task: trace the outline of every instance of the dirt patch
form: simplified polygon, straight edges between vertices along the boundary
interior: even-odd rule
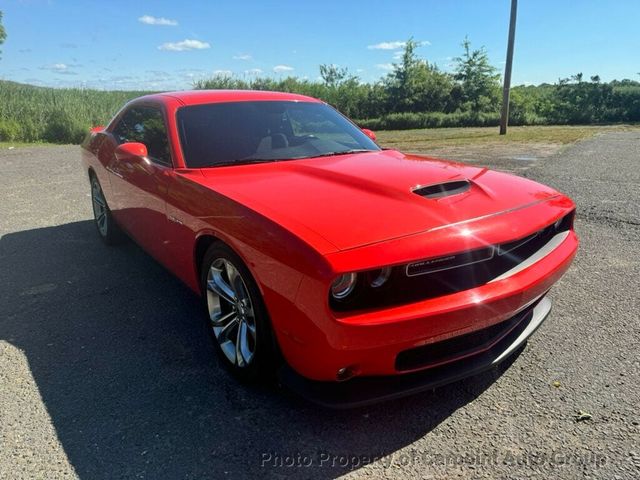
[[[418,154],[464,161],[476,163],[487,163],[492,162],[498,159],[510,160],[522,162],[532,162],[549,157],[556,154],[563,149],[567,145],[550,143],[519,143],[472,145],[454,146],[434,147],[433,144],[427,145],[418,144],[411,145],[410,152]]]

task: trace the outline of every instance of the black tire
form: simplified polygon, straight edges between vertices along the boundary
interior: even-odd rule
[[[95,174],[91,172],[90,176],[91,194],[92,205],[94,216],[94,224],[99,235],[105,244],[110,245],[115,245],[121,242],[124,236],[121,230],[115,221],[109,208],[104,193],[98,180]]]
[[[272,382],[279,356],[267,310],[255,280],[241,258],[226,245],[220,242],[215,242],[210,246],[205,255],[201,267],[201,290],[207,330],[217,355],[223,365],[239,380],[250,383]],[[232,292],[237,300],[234,304],[211,288],[218,274],[218,281],[226,282],[228,288],[233,285]],[[231,325],[234,321],[215,323],[225,318],[233,319],[235,311],[236,325]],[[232,267],[239,277],[228,273],[228,264]],[[230,343],[235,339],[235,355],[232,361],[233,352]],[[246,342],[241,342],[243,328]],[[247,297],[251,305],[242,304]],[[250,358],[243,353],[251,353]],[[221,286],[214,287],[219,291]]]

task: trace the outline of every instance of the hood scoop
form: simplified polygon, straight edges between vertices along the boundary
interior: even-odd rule
[[[468,180],[457,180],[455,181],[451,181],[425,186],[420,186],[413,189],[413,193],[429,199],[435,199],[458,194],[466,192],[470,188],[471,184]]]

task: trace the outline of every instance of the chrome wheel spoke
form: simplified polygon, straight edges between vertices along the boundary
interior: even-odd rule
[[[246,365],[250,363],[252,359],[254,354],[251,346],[249,340],[249,329],[246,321],[242,321],[239,325],[238,332],[238,337],[236,347],[237,360],[237,364],[240,366]]]
[[[103,200],[99,194],[100,193],[95,193],[94,196],[94,201],[99,207],[103,208],[105,207],[104,198]]]
[[[236,301],[236,296],[231,286],[226,283],[222,277],[219,272],[215,272],[211,279],[207,282],[207,287],[228,303],[233,305]]]
[[[228,340],[220,343],[220,347],[222,351],[229,361],[234,364],[236,363],[236,349],[235,344],[232,340]]]
[[[232,319],[225,325],[221,327],[213,327],[215,328],[219,328],[219,331],[217,333],[217,337],[219,342],[225,342],[231,340],[231,333],[236,326],[237,328],[238,322],[237,317],[234,315]]]
[[[256,327],[248,322],[246,322],[247,328],[254,340],[256,339]]]
[[[228,279],[230,287],[235,291],[239,290],[237,289],[238,285],[239,275],[237,271],[233,265],[229,261],[224,260],[224,269]],[[241,283],[241,278],[240,281]]]
[[[97,220],[99,228],[102,230],[105,228],[106,224],[106,216],[105,212],[101,212],[98,216]]]
[[[237,330],[236,340],[235,347],[235,357],[236,355],[235,361],[236,365],[242,367],[245,365],[245,361],[243,357],[241,349],[242,339],[242,334],[244,322],[241,322]]]
[[[214,327],[223,327],[232,322],[238,319],[235,310],[233,310],[226,314],[217,313],[211,316],[211,321]]]

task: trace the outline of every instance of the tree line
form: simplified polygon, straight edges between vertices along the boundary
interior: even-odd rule
[[[462,42],[462,54],[454,59],[453,73],[441,71],[437,65],[419,57],[416,52],[417,42],[410,38],[405,44],[400,61],[393,66],[393,70],[377,82],[365,83],[346,69],[333,65],[320,65],[320,81],[313,81],[291,77],[276,79],[267,77],[248,79],[220,75],[196,82],[194,87],[200,89],[248,89],[292,92],[321,98],[358,122],[361,126],[374,129],[398,129],[461,126],[493,126],[499,123],[501,95],[501,78],[496,68],[491,65],[485,47],[474,49],[467,38]],[[512,88],[510,106],[510,124],[516,125],[617,123],[640,121],[640,82],[629,80],[602,82],[596,74],[586,81],[581,72],[569,78],[559,79],[557,83],[534,86],[517,86]]]

